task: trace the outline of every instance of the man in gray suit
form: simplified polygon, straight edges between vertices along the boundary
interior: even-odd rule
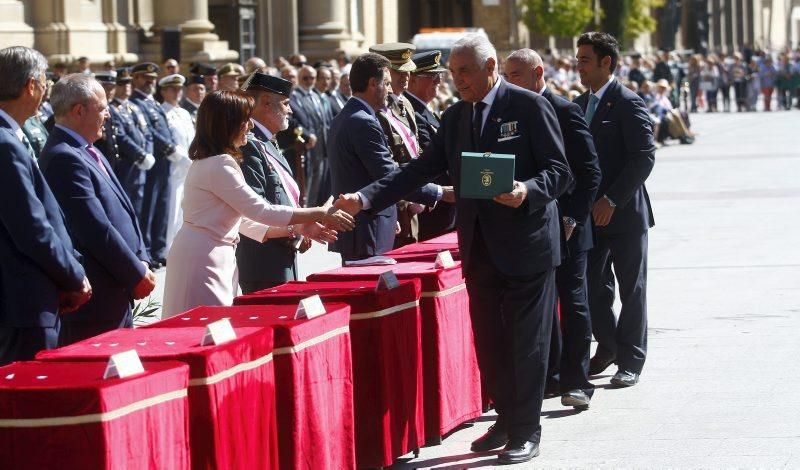
[[[647,344],[646,289],[647,270],[648,229],[654,225],[652,210],[644,183],[654,166],[655,150],[653,132],[647,109],[642,99],[619,83],[613,76],[619,57],[619,46],[615,38],[605,33],[589,32],[581,35],[578,42],[577,67],[581,80],[590,89],[574,101],[584,110],[599,158],[602,179],[592,211],[595,233],[595,244],[588,257],[588,293],[593,333],[598,343],[597,351],[590,364],[590,374],[599,374],[615,361],[620,368],[610,381],[620,387],[632,386],[638,382],[645,361]],[[616,282],[619,284],[622,308],[617,322],[613,309]]]

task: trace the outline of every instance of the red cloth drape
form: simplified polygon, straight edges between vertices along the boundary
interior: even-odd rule
[[[393,258],[399,262],[422,261],[434,261],[439,253],[443,251],[449,250],[454,260],[460,259],[460,251],[457,244],[445,243],[414,243],[393,250],[386,253],[384,255]]]
[[[32,362],[19,362],[0,368],[0,467],[11,469],[185,469],[189,468],[188,404],[187,393],[189,370],[185,364],[172,361],[145,364],[145,373],[123,379],[115,378],[104,380],[105,362]]]
[[[234,304],[266,305],[287,304],[292,308],[303,298],[317,293],[325,302],[344,302],[351,306],[350,326],[353,361],[356,453],[357,466],[361,468],[387,467],[397,458],[422,446],[425,440],[424,429],[423,388],[421,342],[421,320],[419,310],[421,287],[419,280],[400,281],[399,286],[391,290],[376,290],[376,281],[316,282],[292,282],[276,287],[236,298]]]
[[[350,314],[350,306],[339,303],[325,303],[327,314],[310,320],[292,320],[297,306],[259,306],[199,307],[152,325],[153,328],[180,330],[192,326],[203,325],[227,316],[235,327],[271,327],[275,335],[275,349],[274,353],[277,415],[279,433],[278,440],[280,469],[355,469],[352,363],[348,322]]]
[[[449,244],[457,246],[458,242],[457,232],[454,231],[419,243],[427,244],[431,243],[436,244]]]
[[[51,361],[97,360],[105,362],[112,353],[135,349],[147,368],[153,361],[176,360],[189,364],[190,376],[189,386],[190,438],[192,467],[196,469],[247,468],[277,468],[277,449],[274,397],[273,331],[269,328],[235,328],[237,338],[221,345],[200,346],[206,328],[186,326],[182,328],[148,328],[115,330],[62,348],[39,352],[37,359]],[[126,439],[136,439],[135,434]]]
[[[351,280],[376,280],[381,273],[390,270],[400,279],[420,279],[422,287],[421,301],[424,383],[424,399],[426,430],[426,438],[440,437],[466,421],[480,416],[482,412],[480,378],[475,350],[466,288],[459,261],[454,267],[446,269],[436,269],[433,262],[407,262],[389,266],[345,267],[309,276],[309,281],[340,282]]]

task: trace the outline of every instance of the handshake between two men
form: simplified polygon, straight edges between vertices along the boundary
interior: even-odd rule
[[[505,193],[501,193],[493,198],[494,202],[514,208],[518,207],[527,199],[527,188],[522,182],[514,181],[512,191]],[[347,194],[341,194],[332,206],[352,215],[356,215],[365,207],[360,193],[349,193]],[[442,186],[442,202],[451,203],[456,203],[456,197],[453,186]]]

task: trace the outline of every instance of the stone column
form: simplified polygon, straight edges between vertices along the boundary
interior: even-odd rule
[[[0,0],[0,31],[2,31],[2,35],[0,35],[0,48],[18,45],[33,47],[34,43],[34,35],[33,28],[25,22],[25,7],[22,1],[16,0]]]
[[[175,27],[181,27],[181,61],[190,62],[202,61],[219,63],[238,60],[238,52],[229,50],[227,41],[221,41],[217,35],[213,33],[214,25],[208,20],[208,0],[153,0],[154,24],[152,28],[154,35],[154,42],[160,46],[160,35],[164,28]],[[151,55],[156,52],[151,49]]]
[[[325,1],[311,0],[300,0],[299,7],[299,44],[300,52],[306,55],[309,60],[332,57],[336,50],[351,51],[358,48],[350,35],[348,26],[350,7],[347,0],[329,0]],[[361,3],[371,3],[368,0]],[[375,17],[370,20],[374,22]]]
[[[30,18],[34,27],[35,47],[48,57],[51,62],[70,62],[81,56],[87,56],[94,65],[115,58],[108,50],[108,27],[104,24],[102,6],[99,1],[42,0],[28,0],[26,5],[30,10]]]

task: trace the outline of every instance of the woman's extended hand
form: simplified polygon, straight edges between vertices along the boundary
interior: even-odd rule
[[[333,243],[338,239],[336,230],[330,229],[319,223],[313,222],[298,226],[298,233],[310,239],[320,243]]]
[[[354,218],[348,213],[340,209],[333,207],[333,197],[330,197],[322,207],[326,212],[325,216],[323,217],[322,224],[329,229],[340,231],[351,231],[355,226]]]

